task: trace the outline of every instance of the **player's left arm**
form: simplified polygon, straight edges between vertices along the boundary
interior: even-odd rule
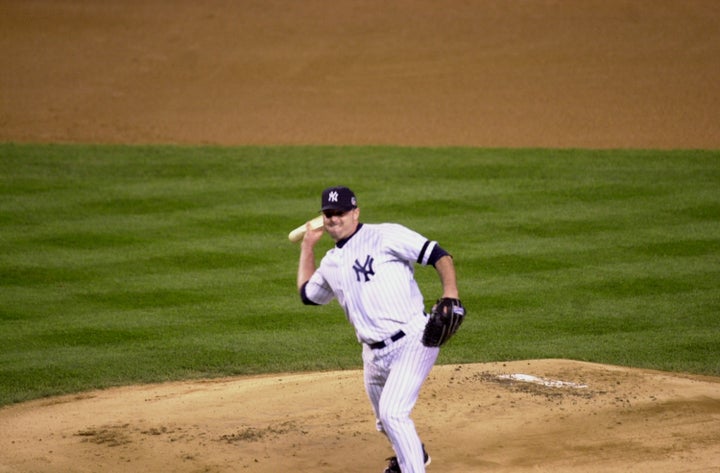
[[[399,224],[383,224],[385,231],[385,244],[395,256],[420,265],[432,265],[438,272],[443,289],[443,297],[448,298],[458,299],[458,290],[456,280],[456,274],[453,262],[452,256],[435,241],[428,239],[422,235]]]
[[[422,344],[429,347],[439,347],[446,343],[457,331],[465,318],[465,309],[459,299],[454,265],[452,256],[448,254],[438,246],[431,256],[431,262],[439,274],[443,289],[443,296],[432,306],[423,334]]]
[[[459,299],[459,294],[457,284],[456,273],[452,256],[446,253],[435,261],[434,266],[439,275],[443,290],[442,298],[448,298]]]

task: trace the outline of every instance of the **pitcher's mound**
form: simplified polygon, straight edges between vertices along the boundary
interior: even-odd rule
[[[259,376],[119,388],[24,403],[0,409],[0,472],[307,472],[380,473],[391,450],[384,437],[376,432],[370,406],[364,394],[361,371],[349,371]],[[562,360],[539,360],[501,363],[436,366],[425,384],[413,418],[433,460],[428,472],[590,472],[625,471],[658,473],[686,471],[701,472],[720,471],[720,379],[683,375]]]

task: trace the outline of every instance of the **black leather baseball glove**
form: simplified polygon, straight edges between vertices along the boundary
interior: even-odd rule
[[[440,298],[432,308],[424,332],[422,341],[425,346],[432,347],[437,347],[441,346],[449,340],[457,331],[464,320],[466,311],[460,300],[452,298]]]

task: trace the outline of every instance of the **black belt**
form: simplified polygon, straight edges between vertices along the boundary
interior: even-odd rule
[[[380,341],[374,343],[368,344],[371,349],[381,349],[386,347],[387,345],[385,341]],[[394,342],[401,339],[402,338],[407,334],[401,330],[396,333],[390,337],[390,341]]]

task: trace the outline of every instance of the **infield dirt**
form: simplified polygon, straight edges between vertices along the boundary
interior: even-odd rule
[[[220,1],[0,1],[0,141],[57,142],[221,144],[381,144],[433,146],[644,148],[720,148],[720,3],[713,0],[460,1]],[[380,472],[391,450],[376,430],[359,371],[289,374],[127,387],[40,400],[0,409],[0,472],[338,472]],[[433,458],[429,472],[720,472],[720,379],[559,360],[524,361],[435,367],[413,416]],[[516,373],[573,384],[558,386],[525,382],[507,377]]]

